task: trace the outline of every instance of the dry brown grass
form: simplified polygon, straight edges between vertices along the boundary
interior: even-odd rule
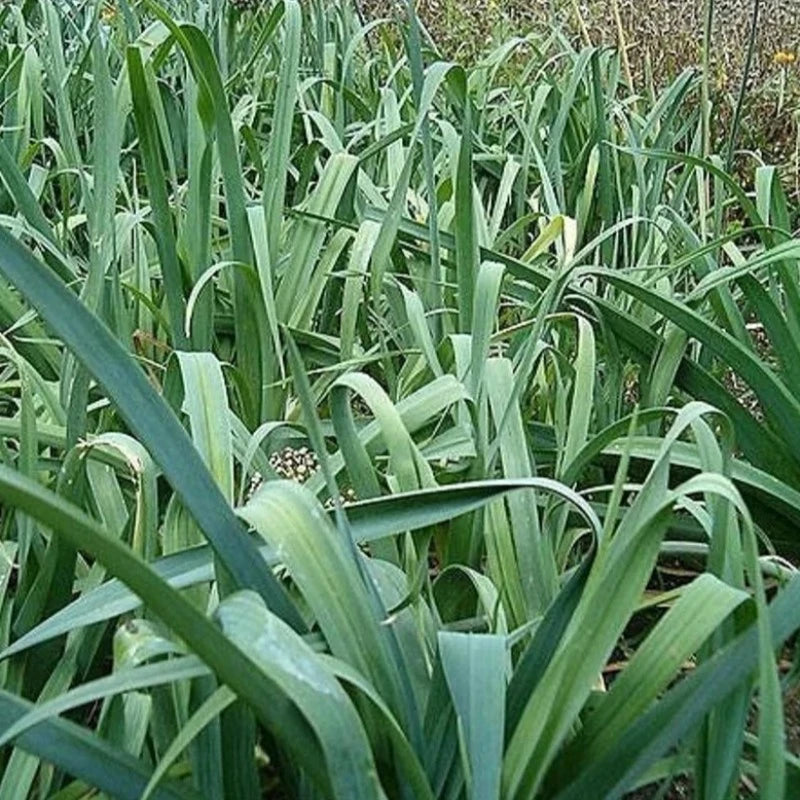
[[[741,130],[740,147],[759,152],[766,161],[786,164],[794,157],[797,123],[796,113],[800,100],[800,0],[762,0],[753,65],[749,74],[744,123]],[[650,80],[660,86],[685,68],[698,65],[702,59],[704,12],[704,0],[618,0],[628,54],[632,65],[637,89],[642,90]],[[752,0],[715,0],[711,61],[712,86],[715,91],[717,136],[725,137],[735,97],[739,91],[751,22]],[[617,46],[618,38],[613,23],[613,0],[593,0],[581,4],[581,10],[594,42]]]
[[[580,41],[582,27],[595,45],[618,46],[620,42],[614,15],[614,3],[618,5],[626,49],[636,91],[646,91],[650,85],[660,86],[688,67],[700,66],[702,56],[705,0],[501,0],[419,0],[417,10],[445,56],[470,62],[498,32],[502,35],[549,29],[556,19]],[[800,0],[762,0],[755,56],[749,80],[745,114],[739,140],[740,148],[754,151],[766,161],[787,165],[794,161],[797,138],[797,112],[800,107]],[[717,137],[724,140],[741,80],[752,11],[752,0],[715,0],[711,63]],[[403,13],[404,0],[361,0],[366,14]]]

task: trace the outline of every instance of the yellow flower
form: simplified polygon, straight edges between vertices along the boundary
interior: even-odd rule
[[[118,10],[114,2],[109,2],[104,4],[100,11],[100,20],[107,25],[113,24],[117,16]]]
[[[781,65],[793,64],[796,60],[796,54],[793,52],[780,50],[775,53],[773,57],[774,63]]]

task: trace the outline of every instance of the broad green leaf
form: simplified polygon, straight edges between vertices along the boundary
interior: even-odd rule
[[[463,737],[466,762],[469,767],[468,792],[470,797],[479,800],[493,800],[500,797],[501,767],[505,725],[504,717],[506,680],[506,642],[504,636],[463,634],[440,631],[438,639],[441,660],[459,722],[459,733]]]
[[[184,398],[182,407],[189,419],[193,442],[228,502],[233,502],[233,465],[232,438],[226,389],[220,364],[212,354],[177,352],[177,357],[182,374]]]
[[[251,657],[297,706],[319,740],[333,797],[362,799],[383,796],[364,729],[356,711],[349,698],[325,665],[291,628],[267,610],[261,598],[251,592],[242,592],[229,597],[220,605],[217,614],[223,629],[234,644],[252,653]]]

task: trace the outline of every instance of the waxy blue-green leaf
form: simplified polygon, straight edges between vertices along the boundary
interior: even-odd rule
[[[498,635],[477,635],[442,632],[438,636],[440,658],[459,722],[459,732],[462,737],[469,777],[467,783],[469,797],[479,800],[497,800],[500,796],[501,767],[505,728],[506,652],[506,638]]]

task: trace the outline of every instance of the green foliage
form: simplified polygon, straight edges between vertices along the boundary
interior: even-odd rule
[[[652,97],[633,97],[612,51],[576,47],[561,33],[503,40],[467,69],[439,58],[410,6],[405,22],[363,22],[347,2],[75,4],[42,0],[0,4],[0,547],[0,797],[116,797],[481,798],[617,798],[644,784],[687,773],[702,799],[734,797],[743,775],[768,800],[795,797],[800,773],[785,745],[782,694],[792,679],[779,669],[800,625],[800,580],[789,560],[800,554],[800,246],[791,233],[795,214],[774,168],[757,165],[751,187],[727,170],[723,153],[705,153],[701,80],[688,71]],[[662,587],[659,569],[668,558],[686,577]]]

